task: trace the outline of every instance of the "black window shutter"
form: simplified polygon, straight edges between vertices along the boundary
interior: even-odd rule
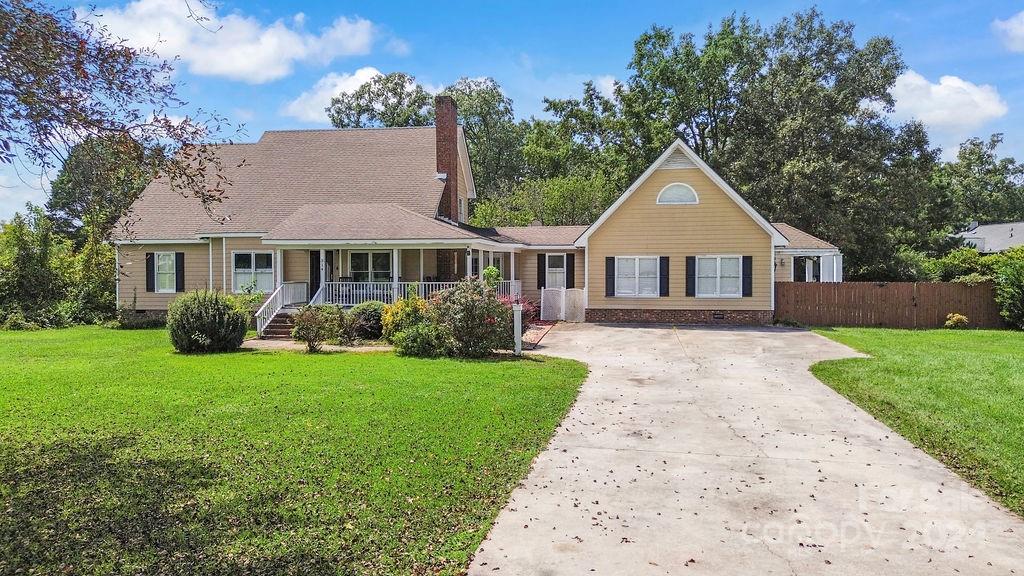
[[[575,262],[575,254],[569,253],[565,257],[565,266],[566,270],[565,283],[565,288],[570,289],[575,288],[575,280],[574,276]]]
[[[661,256],[659,259],[659,296],[664,297],[669,296],[669,280],[670,276],[669,265],[669,257],[665,256]]]
[[[748,297],[752,296],[752,276],[753,272],[752,261],[752,256],[743,256],[742,261],[742,297]]]
[[[147,252],[145,255],[146,273],[146,292],[155,292],[155,253],[151,252]]]
[[[546,254],[542,253],[537,254],[537,288],[540,289],[546,287]]]
[[[611,297],[615,296],[615,286],[616,264],[614,257],[606,257],[605,274],[605,293],[606,297]]]
[[[686,297],[695,297],[696,277],[696,258],[693,256],[686,256]]]
[[[182,252],[175,252],[175,280],[176,284],[175,289],[176,292],[184,292],[185,288],[185,275],[184,260],[185,254]]]

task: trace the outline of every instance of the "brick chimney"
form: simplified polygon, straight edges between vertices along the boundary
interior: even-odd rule
[[[445,186],[438,210],[440,216],[457,221],[459,213],[458,202],[458,126],[457,107],[453,98],[446,95],[439,95],[435,99],[436,168],[438,173],[446,174]]]

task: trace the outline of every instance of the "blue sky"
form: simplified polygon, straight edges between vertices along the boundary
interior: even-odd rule
[[[766,25],[813,4],[795,1],[737,2],[725,8],[710,2],[686,1],[516,3],[510,2],[318,2],[224,1],[207,10],[213,34],[184,17],[185,0],[97,1],[104,23],[132,44],[154,46],[166,57],[180,56],[177,75],[183,84],[181,94],[192,106],[215,111],[246,127],[246,140],[255,140],[266,129],[328,126],[322,109],[333,92],[355,86],[376,72],[405,71],[430,88],[439,88],[462,76],[495,78],[514,101],[518,116],[543,115],[543,97],[575,96],[586,79],[604,85],[628,75],[626,68],[635,38],[653,23],[699,34],[733,10],[747,13]],[[1024,159],[1024,6],[1020,2],[945,0],[894,2],[864,0],[817,2],[827,18],[853,21],[859,41],[874,35],[891,35],[903,51],[908,70],[895,89],[898,119],[919,118],[926,122],[935,143],[951,151],[966,136],[1005,132],[1004,153]],[[0,219],[8,218],[27,201],[45,202],[45,178],[22,177],[0,168]]]

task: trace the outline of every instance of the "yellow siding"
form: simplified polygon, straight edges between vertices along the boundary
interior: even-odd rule
[[[540,303],[540,291],[537,286],[537,275],[538,271],[537,254],[542,253],[562,253],[563,251],[548,250],[544,251],[524,250],[523,252],[516,254],[516,278],[522,281],[521,285],[524,298],[536,303]],[[563,252],[575,254],[574,278],[576,288],[583,288],[585,283],[585,256],[583,250],[567,250]]]
[[[133,306],[138,310],[166,310],[167,306],[178,294],[174,293],[164,293],[146,292],[146,266],[145,253],[150,252],[184,252],[185,280],[185,290],[207,289],[209,278],[209,246],[205,243],[201,244],[165,244],[123,245],[118,247],[118,254],[121,271],[119,282],[120,306],[126,308]]]
[[[776,257],[775,280],[779,282],[787,282],[792,281],[792,271],[793,257],[789,255],[777,255]]]
[[[307,250],[284,250],[284,281],[289,282],[309,282],[309,256]]]
[[[588,307],[593,308],[726,310],[771,310],[772,241],[770,236],[722,190],[698,169],[664,169],[655,171],[590,237],[588,245],[590,280],[588,288]],[[685,257],[701,255],[740,255],[753,257],[752,297],[703,299],[685,296]],[[670,260],[670,296],[655,298],[621,298],[605,296],[605,258],[609,256],[668,256]],[[699,205],[656,205],[657,194],[667,185],[674,182],[687,183],[698,192]]]

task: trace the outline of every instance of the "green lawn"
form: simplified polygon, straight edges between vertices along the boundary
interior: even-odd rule
[[[149,574],[252,574],[459,573],[574,399],[587,370],[580,362],[538,357],[519,360],[468,361],[406,359],[383,353],[312,355],[287,352],[189,356],[174,354],[164,332],[78,328],[27,333],[0,333],[0,573]]]
[[[816,376],[1018,514],[1024,515],[1024,333],[1008,331],[899,330],[860,328],[835,328],[817,332],[873,356],[867,359],[849,359],[821,362],[811,368]]]

